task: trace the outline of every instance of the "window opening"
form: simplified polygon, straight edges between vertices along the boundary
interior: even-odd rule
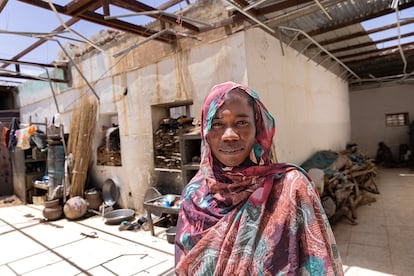
[[[387,114],[385,115],[386,127],[393,127],[400,126],[404,126],[409,124],[408,112],[403,112],[405,113],[401,113]]]

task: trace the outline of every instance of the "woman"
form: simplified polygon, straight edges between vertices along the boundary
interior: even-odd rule
[[[175,254],[176,262],[176,274],[181,275],[343,275],[342,266],[331,229],[314,186],[303,170],[293,165],[276,163],[272,164],[270,154],[274,132],[274,120],[254,91],[245,86],[231,82],[215,85],[206,98],[202,110],[201,121],[202,149],[200,170],[183,191],[181,206],[177,226]]]

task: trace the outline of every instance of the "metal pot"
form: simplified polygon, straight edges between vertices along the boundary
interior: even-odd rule
[[[174,226],[169,227],[166,231],[167,241],[172,244],[176,243],[175,242],[176,232],[176,227]]]

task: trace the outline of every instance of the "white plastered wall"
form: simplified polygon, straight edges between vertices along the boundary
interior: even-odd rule
[[[350,91],[350,98],[352,134],[352,141],[358,144],[361,148],[365,150],[370,157],[374,158],[378,147],[378,143],[382,141],[391,148],[395,158],[398,158],[400,144],[409,144],[409,126],[393,127],[386,127],[385,122],[385,115],[388,114],[408,112],[410,121],[414,118],[414,85],[396,85],[355,91]]]
[[[350,139],[350,117],[348,87],[346,82],[301,55],[284,45],[284,56],[282,52],[279,40],[258,29],[252,29],[246,32],[246,44],[248,77],[249,85],[256,90],[270,112],[275,117],[276,125],[275,145],[279,162],[291,162],[300,164],[316,152],[320,150],[343,150]]]

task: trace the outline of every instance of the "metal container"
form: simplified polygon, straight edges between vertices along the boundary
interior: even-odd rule
[[[48,166],[47,172],[49,180],[49,191],[48,195],[50,200],[52,196],[54,191],[57,186],[62,185],[62,182],[64,174],[64,170],[65,156],[64,149],[63,145],[49,145],[48,153],[47,168]]]
[[[166,233],[167,241],[172,244],[176,243],[175,242],[176,232],[176,227],[174,226],[172,226],[168,228],[165,233]]]
[[[88,190],[90,191],[85,191],[85,198],[88,203],[88,209],[99,210],[99,208],[102,204],[103,200],[102,199],[101,192],[96,190]]]
[[[123,221],[128,221],[132,219],[135,215],[135,211],[131,209],[119,209],[108,212],[104,216],[107,224],[119,224]]]
[[[103,202],[108,206],[114,206],[118,199],[119,195],[119,188],[117,180],[113,178],[108,178],[110,179],[105,180],[102,187],[102,194]]]

